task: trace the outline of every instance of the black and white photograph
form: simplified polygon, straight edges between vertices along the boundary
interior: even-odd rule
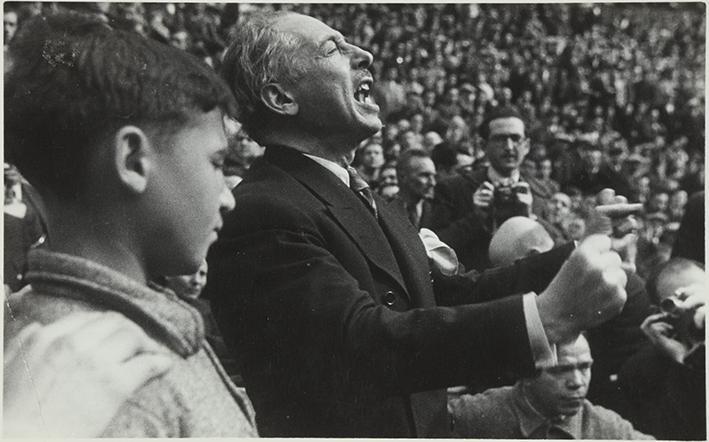
[[[233,3],[5,2],[3,8],[4,310],[2,436],[7,438],[194,437],[707,440],[705,325],[709,288],[705,267],[705,160],[706,3]]]

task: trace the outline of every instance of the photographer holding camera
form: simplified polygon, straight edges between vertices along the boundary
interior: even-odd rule
[[[442,180],[435,189],[433,217],[431,227],[441,239],[455,250],[462,264],[469,269],[483,269],[489,266],[487,251],[490,240],[499,225],[513,216],[541,215],[547,199],[551,197],[548,188],[535,177],[526,174],[519,168],[530,148],[530,141],[525,132],[525,121],[514,107],[501,107],[494,110],[478,129],[484,141],[488,166]]]
[[[619,384],[630,405],[628,417],[639,430],[652,434],[659,439],[686,440],[706,440],[705,357],[705,319],[708,299],[706,274],[701,264],[684,258],[673,258],[659,268],[647,282],[647,291],[659,311],[648,316],[640,327],[650,342],[625,363],[619,374]]]

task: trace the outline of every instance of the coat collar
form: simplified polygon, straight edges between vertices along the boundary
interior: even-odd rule
[[[34,249],[28,253],[28,269],[26,280],[33,286],[31,291],[56,297],[79,300],[100,308],[119,312],[138,324],[147,332],[184,358],[197,352],[202,347],[204,339],[204,324],[199,312],[179,298],[174,292],[156,285],[145,285],[98,263],[76,256],[39,249]]]
[[[264,156],[264,160],[284,170],[297,180],[319,199],[325,203],[328,212],[372,263],[391,277],[401,288],[403,292],[408,294],[402,273],[392,249],[385,245],[393,245],[375,218],[353,191],[331,172],[293,148],[281,146],[267,146]],[[392,219],[393,214],[386,207],[386,203],[375,196],[382,227],[396,224]]]

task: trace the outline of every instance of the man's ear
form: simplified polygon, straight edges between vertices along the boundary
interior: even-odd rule
[[[114,167],[121,182],[126,189],[134,193],[143,193],[147,186],[147,182],[151,167],[151,156],[152,148],[149,138],[143,130],[135,126],[123,126],[115,133],[113,155]]]
[[[266,106],[274,112],[282,115],[295,116],[298,112],[298,105],[291,94],[284,89],[281,84],[275,83],[268,83],[261,90],[261,100]]]

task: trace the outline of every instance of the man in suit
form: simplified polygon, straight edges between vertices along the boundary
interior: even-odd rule
[[[501,107],[493,110],[480,127],[481,135],[485,142],[486,155],[489,166],[467,171],[439,182],[435,191],[433,218],[429,227],[436,232],[442,240],[453,248],[466,268],[482,270],[490,265],[486,252],[492,235],[505,220],[513,216],[542,215],[546,202],[551,196],[548,188],[539,179],[520,170],[520,166],[529,151],[529,140],[526,135],[524,118],[512,107]]]
[[[398,159],[396,169],[400,189],[395,202],[405,210],[409,220],[416,229],[430,225],[431,211],[431,201],[436,183],[436,168],[431,158],[425,151],[412,149],[403,152]]]
[[[370,100],[372,55],[345,41],[341,34],[312,17],[283,12],[251,16],[241,25],[225,57],[223,73],[239,101],[239,118],[250,135],[267,150],[234,191],[237,208],[229,216],[208,260],[211,274],[206,290],[227,342],[239,350],[244,382],[256,409],[258,430],[263,436],[380,437],[428,437],[449,435],[445,388],[504,369],[527,373],[554,360],[550,345],[576,337],[579,331],[615,315],[623,305],[625,276],[606,236],[591,236],[574,250],[554,277],[572,247],[557,249],[536,259],[469,279],[449,280],[434,293],[425,248],[407,219],[361,185],[361,179],[348,168],[358,144],[381,128],[377,105]],[[578,291],[587,295],[575,300]]]

